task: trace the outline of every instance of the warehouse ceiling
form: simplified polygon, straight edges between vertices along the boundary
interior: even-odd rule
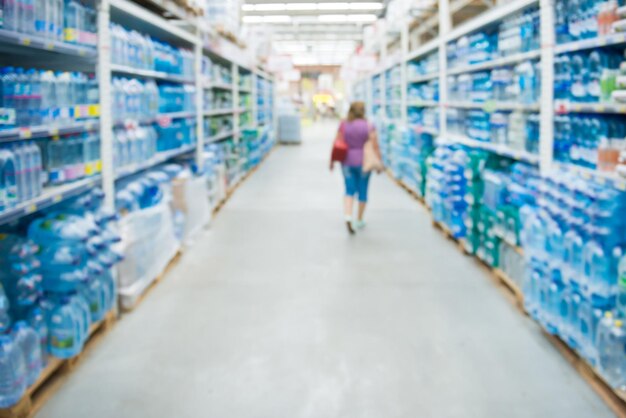
[[[335,1],[331,0],[291,0],[287,2],[255,0],[245,0],[242,6],[242,22],[248,26],[270,26],[273,48],[276,53],[292,55],[294,65],[341,65],[348,55],[363,41],[363,27],[374,22],[384,14],[388,0]]]

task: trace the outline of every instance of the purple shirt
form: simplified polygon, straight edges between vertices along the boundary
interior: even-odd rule
[[[344,139],[348,146],[348,153],[343,165],[351,167],[358,167],[363,165],[363,147],[369,138],[369,134],[373,127],[364,119],[355,119],[357,120],[343,122],[344,128]]]

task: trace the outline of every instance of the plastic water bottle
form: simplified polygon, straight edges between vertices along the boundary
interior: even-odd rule
[[[35,33],[39,36],[46,37],[48,33],[48,28],[47,30],[49,15],[49,11],[50,5],[47,0],[35,0],[35,19],[34,23],[35,29]]]
[[[0,208],[5,208],[3,209],[14,207],[18,200],[18,188],[16,174],[16,164],[14,155],[9,149],[0,149]]]
[[[42,362],[44,365],[47,363],[48,349],[48,330],[44,313],[42,309],[38,307],[34,307],[31,311],[28,316],[28,322],[30,326],[38,335],[41,353]]]
[[[596,341],[598,353],[598,365],[605,379],[614,387],[618,388],[624,385],[626,374],[626,362],[624,356],[624,350],[626,347],[626,334],[621,320],[614,320],[611,312],[606,312],[598,325],[597,332]]]
[[[71,358],[80,353],[82,346],[79,333],[80,329],[80,314],[67,296],[61,296],[52,300],[47,319],[47,323],[49,334],[49,353],[54,356],[63,359]]]
[[[21,398],[26,389],[26,368],[25,361],[19,346],[13,340],[10,335],[0,335],[0,407],[7,408],[17,403]]]
[[[35,33],[34,3],[34,0],[19,0],[20,12],[20,22],[19,31],[25,33]]]
[[[19,321],[14,325],[12,334],[13,334],[15,343],[19,346],[24,357],[26,366],[26,380],[28,387],[36,381],[40,374],[42,369],[42,359],[39,336],[37,334],[25,321]]]

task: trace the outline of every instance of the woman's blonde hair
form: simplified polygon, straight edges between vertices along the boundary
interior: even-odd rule
[[[348,121],[352,121],[358,119],[365,119],[365,106],[364,102],[360,101],[355,101],[357,102],[352,102],[349,109],[347,119]]]

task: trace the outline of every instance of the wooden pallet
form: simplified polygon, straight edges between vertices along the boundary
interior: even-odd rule
[[[448,239],[454,243],[457,247],[465,256],[470,254],[466,247],[464,239],[455,237],[453,233],[445,224],[432,220],[432,224],[434,228],[440,230]]]
[[[626,418],[626,392],[613,389],[604,379],[597,370],[590,365],[557,336],[548,333],[541,327],[543,333],[546,337],[561,354],[579,373],[617,416],[621,418]]]
[[[178,263],[182,257],[182,252],[180,249],[176,254],[170,261],[166,267],[152,282],[134,302],[132,306],[128,307],[121,306],[120,308],[123,313],[127,313],[132,311],[136,309],[152,291],[169,273]]]
[[[397,185],[403,189],[412,197],[417,201],[423,205],[425,205],[425,203],[423,197],[419,195],[416,191],[401,180],[400,180],[393,176],[392,172],[388,169],[385,169],[385,172],[391,180],[395,182]]]
[[[0,418],[32,418],[54,394],[61,386],[67,378],[76,368],[96,345],[107,332],[112,328],[116,321],[116,312],[113,310],[105,315],[104,319],[90,327],[89,336],[85,344],[82,352],[75,357],[65,360],[54,357],[50,357],[47,365],[43,370],[38,379],[26,392],[20,401],[15,405],[9,408],[0,409]]]

